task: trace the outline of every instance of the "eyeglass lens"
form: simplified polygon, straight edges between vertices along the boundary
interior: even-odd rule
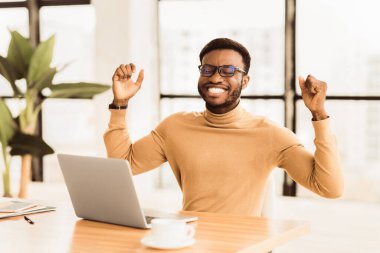
[[[218,71],[221,76],[228,77],[233,76],[235,72],[235,67],[231,65],[225,65],[217,67],[212,65],[206,65],[208,64],[200,66],[200,71],[203,76],[212,76],[218,69]]]

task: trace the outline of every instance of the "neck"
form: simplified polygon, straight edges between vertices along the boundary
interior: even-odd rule
[[[209,104],[206,103],[206,108],[211,112],[215,114],[224,114],[229,112],[236,108],[239,104],[240,103],[240,99],[231,104],[226,106],[225,105],[219,106],[213,106]]]

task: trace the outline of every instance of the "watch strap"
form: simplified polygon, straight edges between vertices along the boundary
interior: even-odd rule
[[[128,108],[128,104],[124,105],[115,105],[114,103],[110,103],[108,108],[111,109],[121,110],[125,109],[124,110]]]

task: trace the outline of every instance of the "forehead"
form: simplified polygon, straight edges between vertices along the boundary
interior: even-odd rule
[[[217,49],[219,50],[215,50],[211,51],[204,56],[202,60],[202,64],[210,64],[215,66],[228,65],[233,65],[238,67],[242,67],[244,66],[243,57],[237,52],[231,49]]]

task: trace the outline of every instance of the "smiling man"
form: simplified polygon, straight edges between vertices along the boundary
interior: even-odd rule
[[[312,125],[314,129],[316,150],[313,155],[305,149],[290,130],[263,117],[252,115],[240,106],[241,91],[249,84],[250,55],[246,48],[238,42],[225,38],[211,40],[201,51],[200,58],[198,90],[207,108],[201,112],[182,112],[174,114],[165,119],[149,134],[132,144],[127,130],[126,117],[128,103],[141,87],[144,77],[144,70],[140,71],[136,81],[131,80],[136,68],[132,63],[118,67],[113,76],[113,86],[114,100],[109,106],[111,116],[108,129],[104,135],[105,143],[109,157],[128,159],[135,175],[155,168],[168,161],[183,193],[183,210],[217,212],[244,215],[260,216],[268,177],[273,169],[278,167],[282,168],[297,182],[319,195],[330,198],[340,197],[343,187],[343,179],[334,136],[329,129],[329,119],[324,106],[327,84],[309,75],[305,81],[301,76],[299,82],[304,102],[312,115]]]
[[[243,53],[246,58],[247,64],[244,64],[243,57],[241,54],[232,49],[221,49],[213,50],[214,46],[211,44],[203,49],[200,55],[201,61],[203,64],[199,66],[199,69],[201,74],[199,79],[198,88],[199,93],[205,101],[207,109],[215,113],[222,114],[232,110],[239,104],[241,91],[248,85],[249,77],[244,69],[249,69],[249,65],[250,59],[249,54],[242,46]],[[222,39],[219,43],[223,43]]]

